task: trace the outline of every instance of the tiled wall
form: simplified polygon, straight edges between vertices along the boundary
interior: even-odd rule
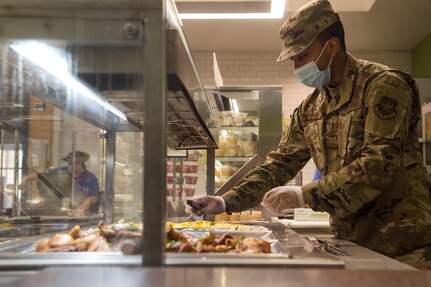
[[[299,83],[298,83],[293,72],[292,62],[288,61],[280,63],[275,62],[278,56],[278,52],[217,52],[217,60],[225,86],[252,85],[283,85],[283,103],[282,110],[285,117],[289,116],[300,102],[313,90]],[[410,51],[354,51],[350,53],[355,57],[377,62],[411,73],[411,55]],[[211,52],[193,52],[193,56],[197,66],[198,71],[205,86],[215,86],[213,71],[213,56]],[[315,167],[311,160],[303,170],[304,183],[309,182],[313,175]]]

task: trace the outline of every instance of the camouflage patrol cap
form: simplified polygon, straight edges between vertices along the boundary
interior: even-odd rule
[[[284,43],[284,47],[276,62],[280,62],[288,59],[291,57],[300,53],[309,47],[319,33],[340,19],[338,15],[334,10],[328,0],[316,0],[306,4],[295,11],[283,24],[280,29],[279,34]]]

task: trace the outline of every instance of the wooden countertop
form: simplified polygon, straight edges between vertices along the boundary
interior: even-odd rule
[[[218,267],[214,268],[170,267],[90,267],[81,267],[48,268],[37,274],[22,277],[13,283],[14,287],[51,286],[71,287],[82,286],[102,286],[106,287],[113,286],[147,286],[156,287],[160,286],[185,287],[195,286],[216,287],[232,286],[239,287],[255,287],[269,286],[274,287],[283,286],[300,287],[305,286],[332,287],[336,286],[345,287],[381,286],[402,287],[427,287],[431,286],[431,271],[361,271],[347,270],[272,268],[232,268]]]

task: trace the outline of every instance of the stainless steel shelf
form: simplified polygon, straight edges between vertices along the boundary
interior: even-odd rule
[[[257,134],[258,134],[259,128],[259,126],[220,126],[220,129],[223,130],[230,130],[247,131],[252,131]]]
[[[233,156],[232,157],[226,156],[222,156],[224,157],[216,157],[216,161],[217,160],[221,162],[245,162],[249,161],[252,157],[252,156],[241,157]]]

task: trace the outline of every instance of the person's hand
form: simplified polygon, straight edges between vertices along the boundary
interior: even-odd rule
[[[24,177],[21,182],[18,186],[18,187],[21,191],[25,191],[26,189],[27,184],[28,182],[26,178]]]
[[[226,206],[225,202],[223,198],[219,196],[214,196],[204,195],[206,196],[202,196],[194,198],[192,203],[192,212],[199,215],[208,214],[216,215],[225,212],[226,208]]]
[[[295,208],[299,208],[304,206],[304,201],[301,188],[300,186],[280,186],[275,188],[274,188],[266,193],[263,199],[262,204],[264,207],[276,213],[280,214],[284,209]]]
[[[33,181],[38,179],[38,177],[37,172],[32,172],[32,173],[24,177],[24,178],[28,178],[26,179]]]
[[[23,191],[25,191],[27,185],[29,181],[32,181],[37,180],[37,174],[36,172],[32,172],[31,174],[24,176],[21,182],[18,186],[19,189]]]

